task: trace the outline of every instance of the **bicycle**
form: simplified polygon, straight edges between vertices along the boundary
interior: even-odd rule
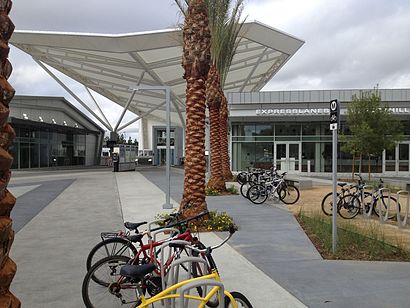
[[[374,188],[372,192],[365,191],[364,188],[365,188],[364,184],[359,185],[357,191],[353,194],[349,194],[340,199],[338,203],[338,212],[341,217],[345,219],[351,219],[357,216],[361,210],[362,211],[369,216],[373,213],[377,216],[385,216],[386,212],[383,212],[383,209],[387,210],[388,206],[386,205],[390,204],[390,208],[394,209],[392,212],[387,215],[388,219],[392,219],[397,215],[395,211],[396,207],[400,213],[401,208],[400,204],[397,203],[397,199],[389,194],[388,196],[383,194],[384,183],[381,178],[379,181],[378,187]],[[384,206],[380,206],[381,203]]]
[[[248,167],[246,172],[240,172],[237,176],[237,182],[242,185],[240,187],[240,192],[243,197],[247,198],[247,191],[249,187],[255,184],[259,183],[261,177],[264,177],[268,171],[254,168],[250,168]]]
[[[356,183],[356,185],[345,183],[346,182],[337,183],[337,185],[341,187],[340,192],[337,192],[337,199],[336,203],[338,203],[340,199],[344,197],[344,196],[353,193],[351,192],[356,193],[360,185],[364,185],[365,183],[361,175],[356,173],[355,176],[359,177],[357,185]],[[328,216],[332,216],[333,212],[333,192],[330,192],[324,196],[321,203],[321,208],[323,213]]]
[[[157,276],[152,278],[146,286],[146,289],[150,295],[154,295],[161,290],[160,283],[161,282],[158,278],[159,273],[163,270],[167,271],[172,261],[179,258],[182,253],[188,254],[186,251],[175,250],[166,261],[161,263],[157,260],[156,256],[162,249],[162,244],[176,240],[183,240],[197,244],[201,244],[198,238],[194,237],[188,228],[183,234],[176,234],[169,238],[159,241],[155,241],[156,232],[162,232],[175,231],[175,229],[169,228],[155,228],[159,231],[144,231],[150,239],[148,244],[143,244],[140,248],[135,256],[131,258],[123,255],[117,255],[109,256],[98,261],[92,266],[85,276],[83,282],[83,297],[88,288],[92,288],[100,291],[102,286],[104,291],[112,282],[112,278],[118,275],[120,267],[126,264],[143,264],[152,263],[157,265],[155,272]],[[177,225],[182,223],[186,224],[194,219],[204,216],[208,212],[205,212],[185,220],[174,224]],[[87,307],[94,307],[91,302],[84,299]],[[129,298],[132,294],[124,292],[124,298]],[[210,302],[208,306],[215,307],[215,303]]]
[[[145,297],[146,288],[146,284],[150,282],[155,275],[156,265],[151,263],[140,265],[126,265],[122,266],[119,274],[108,287],[101,301],[95,306],[85,301],[89,300],[88,288],[83,288],[83,297],[87,307],[97,307],[101,308],[124,307],[125,304],[129,304],[134,308],[143,308],[161,301],[168,307],[175,307],[175,299],[179,299],[182,307],[186,307],[189,300],[195,300],[200,302],[199,307],[204,307],[211,299],[216,297],[218,305],[212,307],[221,307],[223,302],[224,307],[238,307],[238,302],[244,307],[252,308],[252,306],[247,298],[242,294],[238,292],[228,292],[224,290],[218,270],[211,254],[213,250],[219,248],[229,240],[236,230],[234,228],[230,228],[229,236],[219,245],[202,249],[179,241],[175,243],[171,242],[167,244],[176,249],[187,249],[196,253],[197,255],[202,254],[206,256],[206,262],[204,258],[190,257],[176,259],[171,266],[173,270],[175,267],[187,262],[191,263],[191,267],[201,263],[209,266],[210,273],[199,277],[193,277],[179,282],[177,277],[175,281],[175,271],[171,270],[166,273],[161,271],[161,280],[162,284],[165,288],[158,293],[148,298]],[[134,295],[133,301],[124,301],[124,290],[131,291]],[[189,290],[194,289],[206,291],[208,286],[213,288],[208,292],[204,292],[198,295],[193,295],[189,294]],[[187,273],[191,274],[191,270]]]
[[[295,203],[299,200],[300,194],[299,189],[293,184],[289,183],[285,180],[286,172],[273,179],[264,183],[256,184],[250,187],[247,193],[247,196],[250,201],[255,204],[261,204],[265,202],[268,197],[274,197],[277,193],[277,197],[284,203],[289,205]]]
[[[139,248],[143,246],[142,238],[146,233],[140,233],[138,229],[141,226],[147,224],[147,221],[137,223],[125,222],[124,225],[127,230],[126,232],[122,231],[116,232],[103,232],[100,234],[102,241],[96,244],[89,253],[86,260],[86,267],[87,271],[99,260],[105,257],[115,255],[124,255],[128,257],[135,256],[138,252]],[[208,214],[208,212],[203,212],[189,219],[181,220],[179,219],[180,215],[179,213],[171,213],[169,218],[152,222],[148,225],[161,222],[162,226],[149,230],[152,232],[166,228],[178,228],[180,233],[183,233],[187,228],[188,223],[192,221],[197,220]],[[136,233],[133,235],[129,234],[132,230]]]
[[[105,265],[112,270],[115,268],[117,262],[128,262],[130,259],[135,264],[154,262],[154,256],[155,250],[164,242],[176,239],[190,241],[197,241],[197,239],[187,227],[189,222],[199,219],[208,214],[208,212],[206,211],[188,219],[155,228],[150,228],[151,225],[164,220],[155,221],[148,224],[148,230],[133,236],[138,238],[139,247],[133,246],[135,252],[132,256],[121,254],[114,254],[102,259],[104,262],[97,261],[95,264]],[[104,286],[108,283],[102,278],[101,278],[99,272],[94,271],[90,278],[97,283]],[[169,233],[170,232],[171,236],[156,242],[155,238],[158,233]],[[146,235],[148,238],[148,243],[144,244],[141,239]],[[87,272],[92,271],[92,265]],[[123,249],[118,249],[117,252],[123,251]],[[122,247],[128,247],[129,243]],[[120,258],[109,258],[118,256]],[[173,228],[178,226],[178,229]],[[186,231],[182,233],[178,232]]]

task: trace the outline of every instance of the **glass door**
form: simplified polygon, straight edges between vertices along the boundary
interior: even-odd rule
[[[282,172],[287,171],[299,171],[300,161],[300,143],[276,143],[275,148],[275,158],[276,168]]]

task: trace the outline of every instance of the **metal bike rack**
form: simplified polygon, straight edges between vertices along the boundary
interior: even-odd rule
[[[397,198],[396,211],[398,227],[400,229],[402,229],[406,227],[409,212],[410,200],[410,195],[409,191],[401,190],[397,192]],[[401,195],[405,196],[407,199],[405,212],[404,210],[404,216],[403,220],[401,220],[400,213],[400,207],[399,209],[400,201],[400,197]]]
[[[190,290],[194,288],[201,287],[208,287],[210,286],[219,288],[219,302],[217,307],[219,308],[223,308],[224,306],[224,285],[219,281],[211,279],[201,279],[201,280],[193,282],[191,282],[185,285],[181,288],[180,295],[180,308],[188,308],[189,299],[185,299],[184,296],[185,293],[189,293]]]
[[[151,237],[155,243],[156,239],[156,238],[158,234],[164,234],[169,233],[175,235],[181,234],[180,233],[180,231],[178,229],[174,228],[165,228],[161,229],[151,232]]]
[[[390,207],[391,199],[391,190],[388,188],[380,188],[378,191],[379,197],[377,201],[377,205],[379,206],[379,220],[380,224],[384,224],[388,219]],[[384,193],[385,192],[389,193],[388,194],[388,198],[387,205],[384,205],[383,199]],[[382,207],[385,206],[386,206],[386,212],[384,216],[382,213]]]
[[[153,224],[154,225],[155,225],[154,229],[158,227],[159,226],[161,225],[158,223],[163,223],[164,221],[164,219],[159,219],[157,220],[156,220],[149,222],[147,228],[150,233],[152,229]]]
[[[165,271],[166,262],[171,258],[171,254],[173,253],[172,249],[165,249],[172,244],[185,245],[190,245],[191,243],[186,241],[180,240],[173,240],[162,244],[160,247],[160,270],[161,276],[162,290],[164,290],[169,286],[173,285],[179,282],[180,270],[180,265],[186,264],[188,271],[188,277],[184,279],[194,278],[192,277],[193,269],[192,271],[193,265],[202,264],[204,271],[208,272],[208,266],[207,262],[204,258],[196,257],[192,256],[192,251],[187,247],[186,247],[190,252],[188,257],[181,257],[172,261],[167,271]],[[174,308],[176,303],[174,299],[161,300],[161,304],[167,308]],[[176,290],[172,292],[175,294]],[[206,292],[206,289],[203,291]]]
[[[370,185],[364,185],[362,189],[361,200],[363,216],[365,218],[370,218],[371,215],[373,211],[373,203],[372,201],[370,205],[368,211],[366,211],[365,198],[365,189],[370,190],[371,188],[372,192],[374,190],[374,186]],[[370,193],[373,195],[373,192]],[[372,197],[373,199],[373,196]]]

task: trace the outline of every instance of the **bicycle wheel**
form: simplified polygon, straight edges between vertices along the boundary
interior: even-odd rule
[[[360,200],[355,196],[351,194],[348,194],[341,198],[338,202],[338,212],[341,217],[345,219],[351,219],[355,217],[360,212],[361,204]]]
[[[119,237],[117,238],[110,238],[102,241],[95,245],[92,249],[88,255],[86,262],[86,267],[87,271],[99,260],[105,257],[115,255],[124,255],[128,257],[137,253],[137,248],[129,241]]]
[[[266,186],[264,186],[260,184],[257,184],[252,186],[248,189],[247,196],[250,201],[255,204],[260,204],[265,202],[268,196],[268,193],[265,187]]]
[[[294,204],[298,201],[300,196],[300,192],[298,188],[295,185],[291,184],[286,184],[286,186],[281,187],[278,193],[280,200],[284,203],[289,205]]]
[[[333,192],[330,192],[322,199],[321,208],[324,214],[328,216],[332,216],[333,210]],[[338,192],[337,194],[337,201],[339,197],[340,196]]]
[[[251,185],[247,182],[247,183],[242,184],[240,188],[241,195],[246,198],[247,198],[247,194],[248,190]]]
[[[237,182],[242,185],[243,183],[244,185],[247,181],[247,178],[248,176],[246,172],[240,172],[237,176]]]
[[[238,292],[230,292],[234,299],[238,308],[244,307],[245,308],[253,308],[253,307],[249,301],[242,293]],[[234,307],[229,297],[227,296],[225,296],[225,308]]]
[[[87,273],[83,281],[82,288],[82,296],[84,303],[87,308],[124,308],[122,300],[127,303],[132,303],[138,301],[136,290],[136,286],[130,283],[116,284],[120,276],[120,268],[129,262],[129,258],[125,256],[109,256],[98,261],[93,265]],[[104,277],[104,285],[95,282],[92,278],[93,274],[99,277]]]
[[[384,205],[380,208],[380,202],[377,202],[377,200],[375,200],[376,204],[374,204],[374,213],[378,216],[380,216],[380,209],[381,211],[382,216],[386,215],[387,206],[389,201],[389,196],[387,195],[383,195],[381,199],[381,203]],[[388,219],[392,219],[396,217],[397,209],[397,204],[400,212],[401,208],[400,204],[397,203],[397,199],[391,195],[390,200],[390,204],[388,216]]]

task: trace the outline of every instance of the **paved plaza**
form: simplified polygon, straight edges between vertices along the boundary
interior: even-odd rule
[[[161,168],[150,168],[132,172],[114,173],[107,169],[48,171],[15,171],[8,187],[18,199],[12,214],[16,235],[12,250],[12,257],[18,265],[18,271],[12,285],[12,290],[22,301],[24,307],[36,308],[45,307],[83,307],[81,296],[81,286],[85,271],[85,260],[89,251],[99,240],[99,232],[121,229],[124,220],[135,221],[152,220],[156,214],[163,212],[165,181],[165,171]],[[241,228],[228,243],[214,253],[225,287],[229,290],[236,290],[246,294],[255,307],[409,307],[408,294],[410,283],[410,263],[380,262],[337,261],[323,260],[302,230],[288,209],[279,204],[255,206],[239,195],[207,197],[208,208],[228,212]],[[183,177],[182,172],[175,169],[172,173],[171,190],[172,203],[177,207],[182,195]],[[207,233],[201,235],[201,240],[207,245],[218,243],[226,234]]]

